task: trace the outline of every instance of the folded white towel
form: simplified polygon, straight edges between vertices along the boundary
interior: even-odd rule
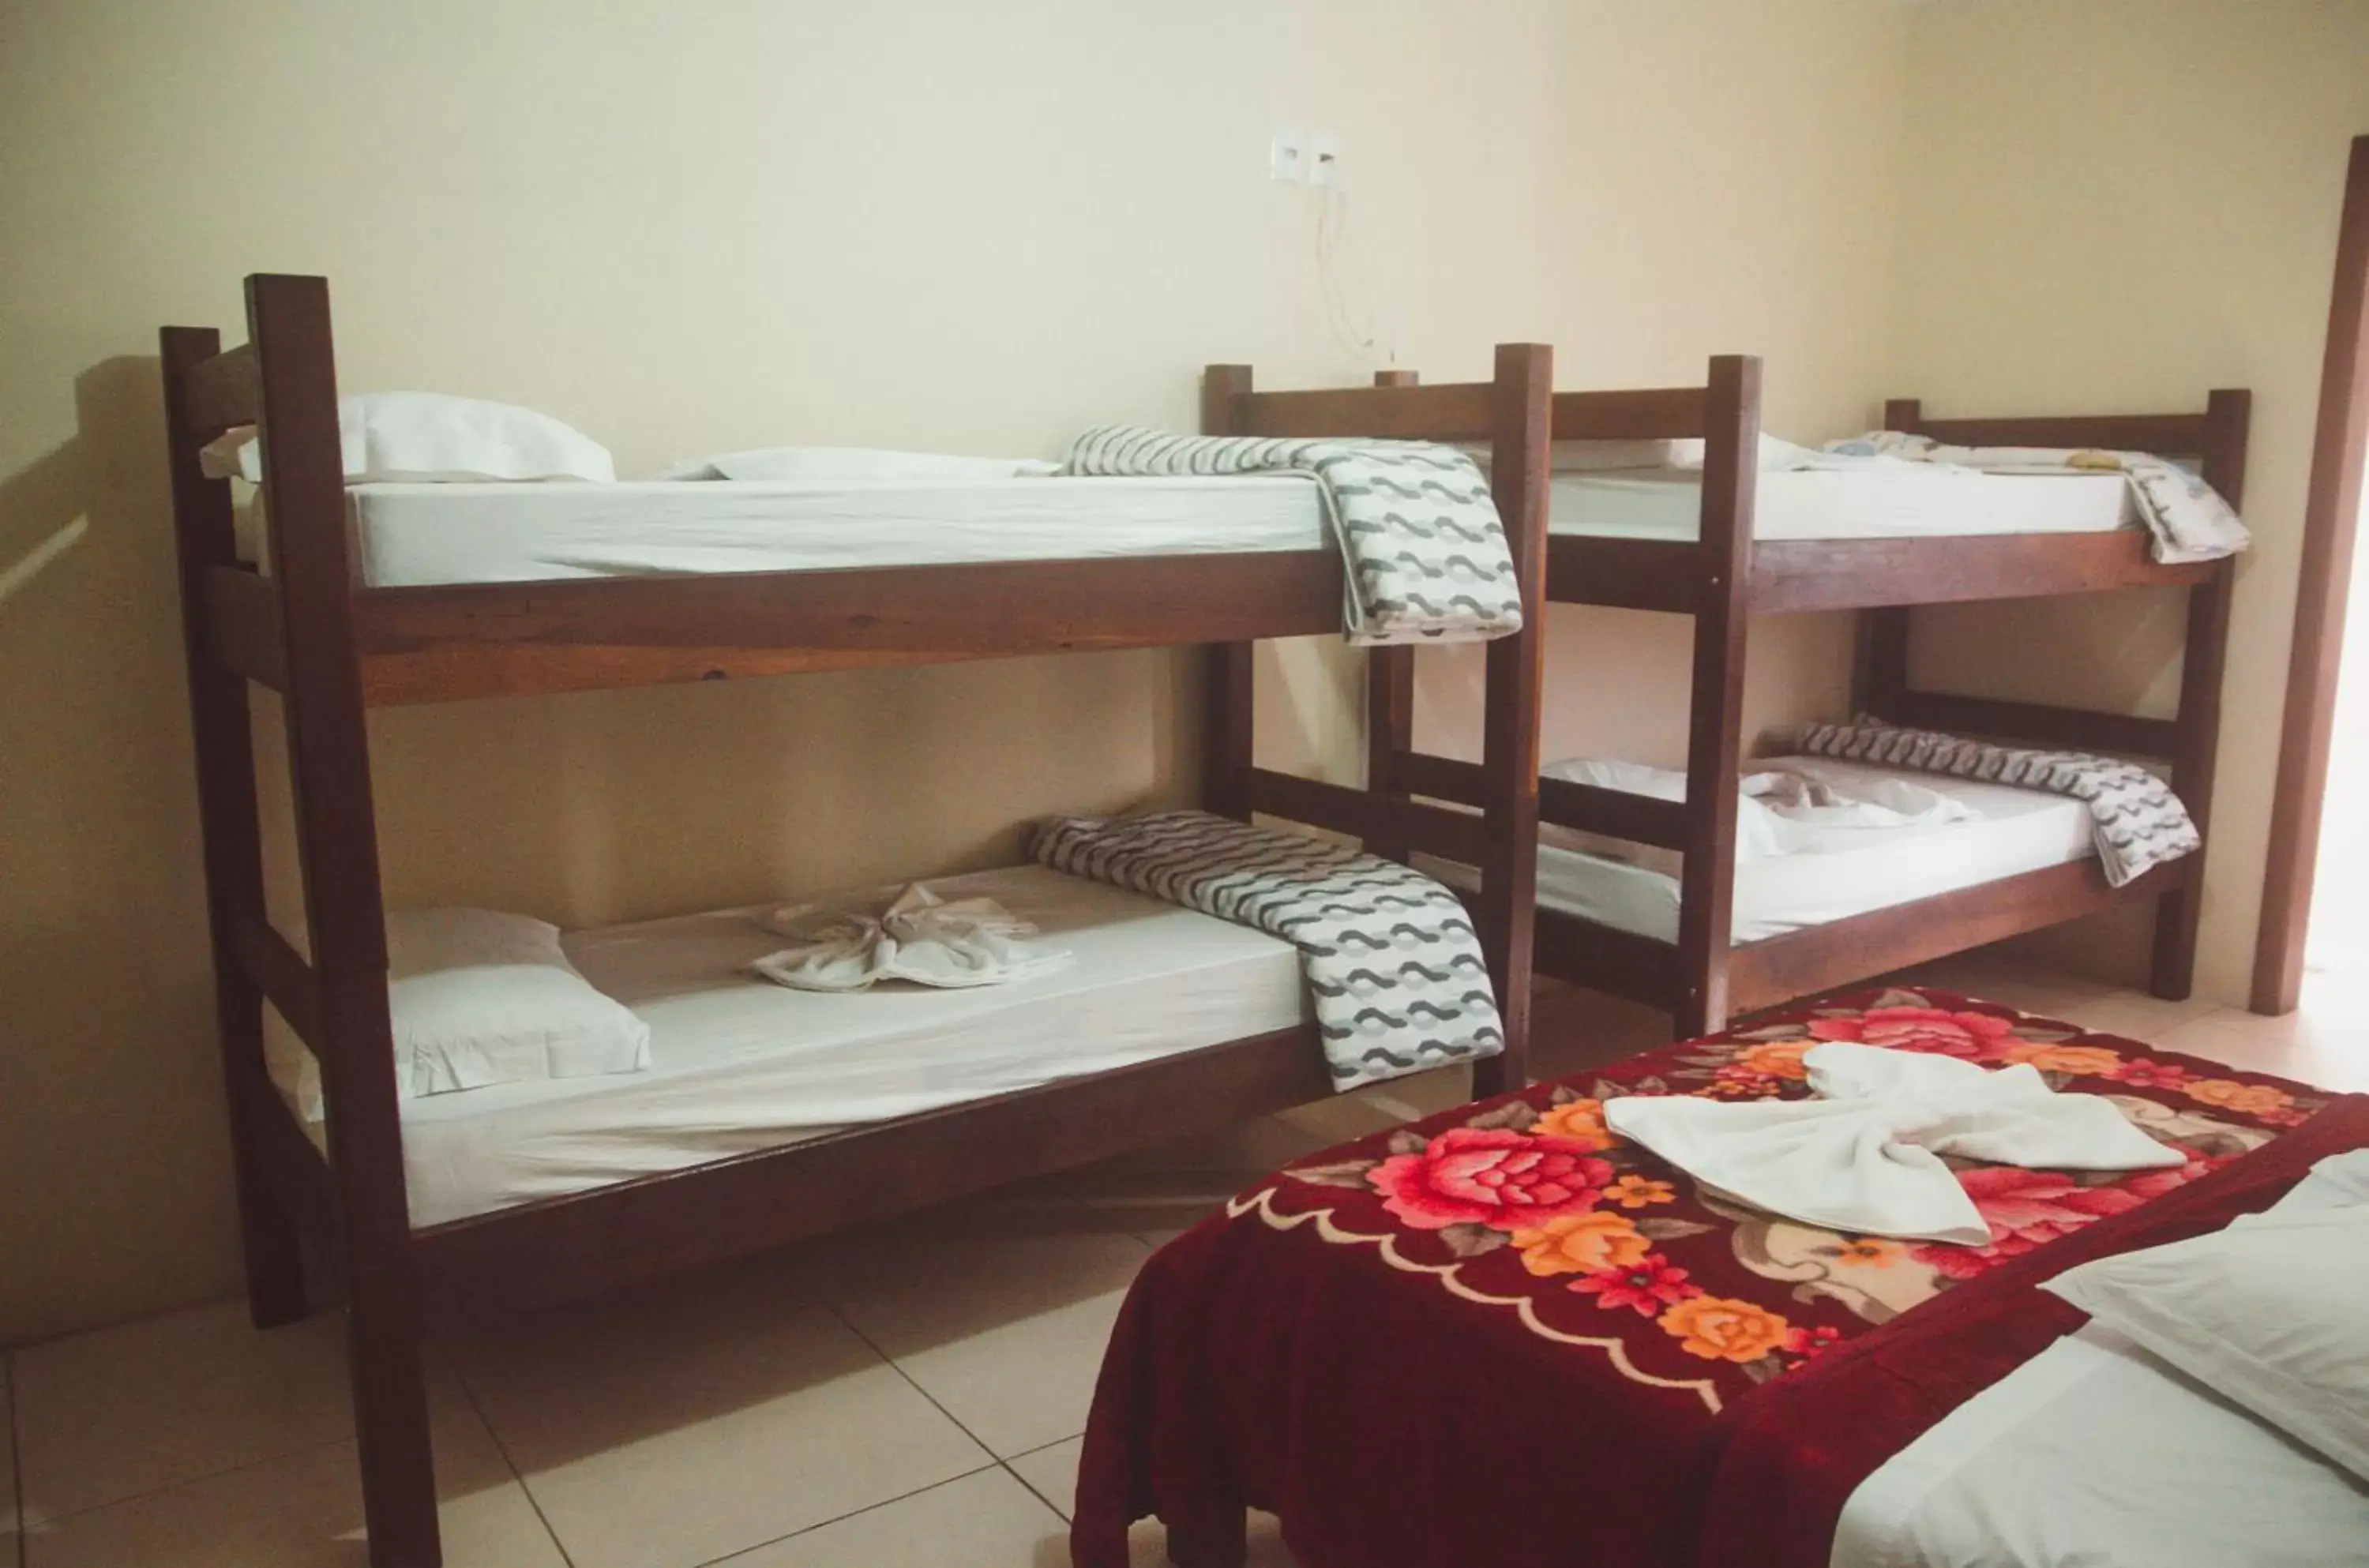
[[[2037,1169],[2122,1170],[2177,1166],[2185,1157],[2137,1129],[2108,1099],[2089,1094],[2057,1094],[2029,1063],[1993,1071],[1952,1058],[1843,1042],[1813,1047],[1802,1058],[1815,1100],[1726,1103],[1688,1096],[1624,1096],[1606,1102],[1607,1125],[1693,1175],[1705,1188],[1769,1212],[1840,1232],[1982,1245],[1994,1240],[1986,1221],[1941,1154]]]
[[[1976,818],[1981,814],[1966,804],[1927,786],[1893,777],[1843,784],[1780,762],[1745,776],[1742,785],[1746,802],[1757,802],[1784,822],[1801,825],[1802,831],[1785,853],[1797,853],[1814,847],[1810,828],[1892,828],[1941,825]]]
[[[793,989],[829,991],[862,990],[883,979],[900,979],[937,988],[973,987],[1010,982],[1063,968],[1073,957],[1067,950],[1047,950],[1024,940],[1037,929],[989,898],[945,901],[921,883],[909,885],[879,911],[790,905],[761,920],[767,928],[793,939],[796,944],[754,961],[756,973]]]

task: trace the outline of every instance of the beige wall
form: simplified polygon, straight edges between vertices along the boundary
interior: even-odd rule
[[[1270,384],[1360,381],[1389,354],[1436,377],[1482,375],[1494,340],[1554,341],[1567,386],[1682,381],[1714,351],[1768,353],[1775,427],[1812,436],[1859,424],[1880,361],[1906,25],[1888,0],[1634,4],[1537,0],[1230,0],[1180,7],[1044,0],[1024,4],[415,4],[372,7],[235,0],[198,7],[21,0],[0,21],[0,573],[78,522],[86,532],[0,604],[0,1344],[224,1290],[235,1278],[154,386],[153,332],[162,322],[236,323],[245,271],[319,270],[333,279],[345,384],[486,395],[554,411],[609,443],[631,475],[687,452],[800,441],[1047,452],[1091,419],[1190,420],[1201,362],[1249,359]],[[488,900],[577,923],[1005,858],[1027,814],[1182,795],[1192,689],[1178,658],[1148,653],[581,696],[382,715],[374,730],[390,898]],[[1380,343],[1369,350],[1328,326],[1306,198],[1262,178],[1268,130],[1281,120],[1336,129],[1345,140],[1356,258]],[[1559,701],[1599,702],[1574,668],[1612,660],[1651,697],[1616,739],[1666,750],[1678,686],[1670,635],[1596,617],[1560,652]],[[1353,755],[1330,690],[1356,673],[1304,645],[1270,669],[1267,745],[1277,761]],[[1836,635],[1811,628],[1763,639],[1800,678],[1756,677],[1771,711],[1838,681]]]
[[[2336,230],[2351,137],[2369,131],[2369,4],[2349,0],[1990,0],[1920,8],[1912,29],[1908,153],[1891,383],[1937,414],[2201,408],[2209,387],[2250,386],[2255,396],[2246,511],[2260,544],[2240,565],[2200,962],[2200,987],[2227,1001],[2243,999],[2250,968]],[[1915,658],[1920,681],[1966,691],[2169,711],[2178,692],[2180,604],[2164,596],[2125,595],[2121,600],[1924,612]]]

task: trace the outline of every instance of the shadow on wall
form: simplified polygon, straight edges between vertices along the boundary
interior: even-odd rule
[[[45,1262],[0,1289],[0,1344],[150,1308],[161,1292],[192,1299],[233,1285],[229,1180],[212,1039],[211,980],[161,425],[160,370],[153,358],[114,358],[75,380],[76,437],[0,484],[0,1005],[6,1005],[6,1048],[0,1052],[0,1250]]]

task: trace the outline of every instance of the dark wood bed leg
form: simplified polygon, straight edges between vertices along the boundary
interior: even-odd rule
[[[1713,1033],[1723,1027],[1727,1014],[1727,960],[1731,939],[1743,693],[1749,619],[1749,591],[1759,421],[1760,362],[1751,356],[1722,356],[1711,361],[1706,413],[1706,447],[1700,544],[1700,599],[1695,611],[1678,950],[1679,991],[1674,1009],[1674,1031],[1681,1039]]]
[[[1910,632],[1910,609],[1905,606],[1886,606],[1859,612],[1852,691],[1852,716],[1872,715],[1898,721],[1903,695],[1908,690],[1908,654]]]
[[[387,999],[387,952],[360,655],[355,636],[338,412],[326,283],[317,278],[258,276],[247,280],[247,306],[261,388],[264,470],[287,675],[285,711],[310,947],[332,1182],[343,1233],[340,1258],[349,1317],[349,1357],[372,1568],[439,1568],[441,1559],[428,1412],[420,1356],[420,1320]]]
[[[1166,1525],[1168,1559],[1177,1568],[1242,1568],[1247,1560],[1247,1508],[1239,1505],[1214,1505]]]
[[[1410,797],[1403,780],[1403,757],[1413,750],[1413,730],[1415,649],[1406,647],[1373,648],[1367,657],[1367,790],[1376,798],[1372,823],[1363,840],[1367,852],[1403,863],[1412,852],[1412,826],[1403,809]],[[1375,372],[1374,383],[1380,387],[1418,385],[1420,378],[1415,371],[1393,369]]]
[[[2224,679],[2234,585],[2234,562],[2224,560],[2208,581],[2190,589],[2183,665],[2171,781],[2209,847]],[[2203,888],[2201,875],[2157,901],[2149,990],[2165,1000],[2183,1001],[2192,993]],[[2203,454],[2203,476],[2235,508],[2241,508],[2250,411],[2250,393],[2224,389],[2211,393],[2206,410],[2207,445]]]
[[[262,1044],[263,994],[237,951],[236,933],[242,921],[263,921],[266,906],[246,681],[213,659],[206,645],[204,580],[210,568],[235,565],[235,524],[228,482],[206,479],[197,454],[206,437],[194,431],[183,388],[190,368],[220,352],[220,334],[212,329],[167,327],[161,334],[160,351],[165,375],[169,464],[215,981],[215,1014],[228,1111],[249,1317],[259,1330],[301,1320],[309,1311],[300,1232],[263,1174],[253,1121],[256,1092],[269,1087]]]
[[[1253,643],[1205,645],[1203,807],[1211,813],[1245,819],[1250,816],[1247,774],[1253,762],[1254,706]],[[1201,389],[1201,422],[1204,434],[1229,437],[1242,432],[1241,397],[1253,390],[1252,367],[1235,364],[1207,365]]]
[[[1506,1036],[1504,1052],[1474,1068],[1476,1098],[1520,1089],[1528,1082],[1539,819],[1539,727],[1543,659],[1548,490],[1553,399],[1552,349],[1541,344],[1503,344],[1496,349],[1493,417],[1493,489],[1519,589],[1524,618],[1523,631],[1488,643],[1483,724],[1484,819],[1481,934]]]
[[[1371,825],[1364,837],[1364,847],[1371,853],[1404,863],[1412,853],[1412,823],[1405,808],[1411,798],[1404,779],[1404,759],[1413,749],[1413,711],[1415,649],[1405,647],[1372,648],[1367,656],[1367,790],[1375,798]]]

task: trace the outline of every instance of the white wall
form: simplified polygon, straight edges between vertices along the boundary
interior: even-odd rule
[[[2259,544],[2239,567],[2200,953],[2200,988],[2226,1001],[2243,1001],[2252,958],[2335,242],[2351,138],[2369,131],[2369,4],[2345,0],[1986,0],[1919,9],[1912,29],[1907,153],[1890,384],[1925,399],[1929,415],[2201,409],[2209,388],[2243,385],[2255,391],[2246,513]],[[2167,713],[2177,699],[2181,606],[2177,594],[1923,611],[1914,668],[1920,684]],[[2093,947],[2110,956],[2113,933],[2094,933]]]
[[[154,330],[164,322],[237,325],[243,273],[316,270],[332,279],[344,384],[480,394],[551,410],[611,444],[630,474],[692,452],[797,441],[1046,452],[1094,419],[1189,422],[1203,362],[1250,360],[1268,385],[1361,381],[1388,356],[1437,379],[1484,375],[1496,340],[1555,342],[1565,386],[1685,382],[1715,352],[1768,354],[1771,426],[1812,437],[1863,422],[1882,361],[1907,22],[1888,0],[1230,0],[1162,7],[1074,0],[551,4],[551,0],[414,0],[403,6],[20,0],[0,17],[0,571],[82,519],[87,533],[0,605],[0,1344],[225,1290],[235,1277],[154,392]],[[1028,814],[1181,796],[1190,789],[1190,662],[1154,652],[384,712],[372,726],[389,897],[488,902],[582,923],[1003,859]],[[1671,629],[1569,616],[1553,687],[1573,715],[1602,720],[1608,663],[1646,698],[1611,740],[1666,753],[1683,690]],[[1284,120],[1337,130],[1347,153],[1356,272],[1342,297],[1379,329],[1371,349],[1328,326],[1306,199],[1263,179],[1267,132]],[[1264,738],[1275,761],[1354,768],[1338,659],[1298,647],[1275,662]],[[1838,635],[1813,624],[1767,634],[1755,702],[1772,714],[1838,687]]]

